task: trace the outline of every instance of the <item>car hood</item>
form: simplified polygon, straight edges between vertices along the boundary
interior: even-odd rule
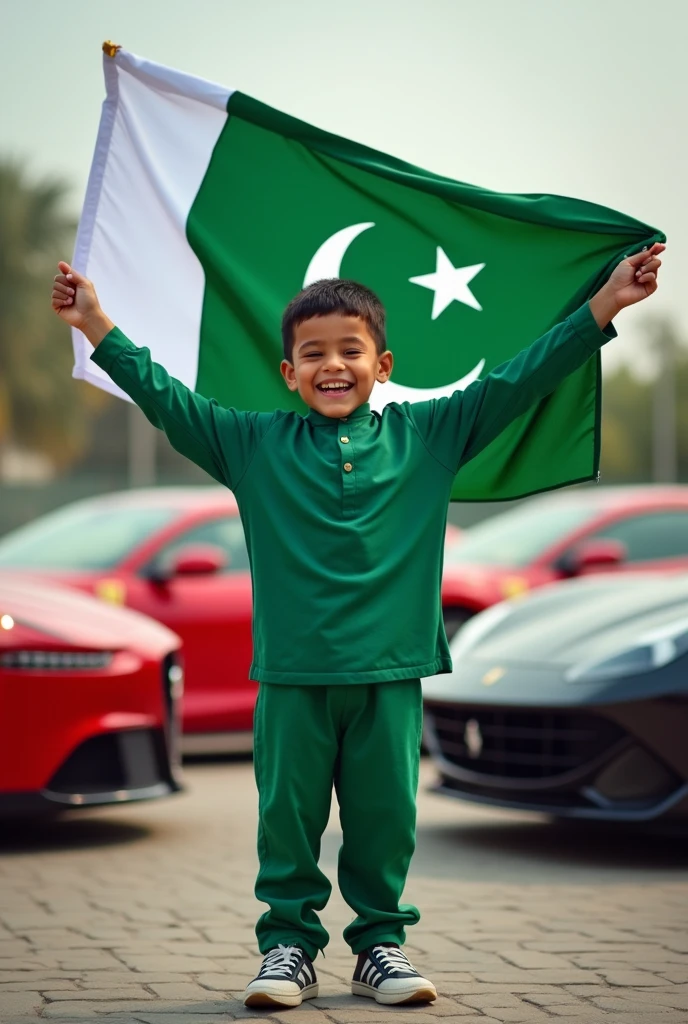
[[[15,621],[70,645],[97,650],[108,650],[138,647],[156,656],[176,648],[180,645],[180,640],[172,631],[145,616],[131,610],[110,605],[74,590],[19,573],[4,572],[0,573],[0,613],[11,615]]]
[[[458,633],[452,644],[452,655],[456,660],[467,657],[514,663],[568,666],[579,662],[608,656],[636,642],[640,635],[684,618],[688,621],[688,576],[626,575],[603,575],[546,586],[529,595],[497,605],[471,620],[471,625]]]

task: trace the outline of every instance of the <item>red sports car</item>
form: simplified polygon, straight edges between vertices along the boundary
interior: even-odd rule
[[[554,581],[595,572],[675,571],[688,569],[688,487],[643,486],[639,487],[590,487],[549,493],[526,501],[463,532],[460,543],[446,551],[442,595],[446,630],[450,638],[465,619],[497,602]]]
[[[248,676],[252,655],[252,592],[247,551],[236,501],[227,488],[212,486],[144,489],[112,494],[72,504],[7,534],[0,541],[0,569],[28,570],[117,604],[124,604],[162,622],[176,632],[183,641],[185,673],[182,750],[187,753],[251,750],[252,722],[257,685]],[[462,531],[449,525],[447,541],[458,542]]]
[[[12,815],[145,799],[167,795],[179,789],[176,700],[183,681],[178,638],[171,631],[130,611],[119,609],[59,586],[4,572],[0,574],[0,815]]]
[[[126,491],[70,504],[4,536],[0,541],[0,569],[26,570],[85,591],[116,604],[124,604],[155,619],[172,629],[183,641],[185,689],[182,705],[182,751],[195,752],[251,749],[253,708],[258,685],[247,677],[252,655],[251,621],[252,595],[247,551],[236,502],[230,491],[221,487],[187,487]]]

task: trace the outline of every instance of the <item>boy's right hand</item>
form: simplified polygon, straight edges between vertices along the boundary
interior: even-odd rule
[[[92,282],[72,268],[68,263],[62,261],[57,264],[60,272],[54,279],[52,294],[52,308],[68,325],[82,331],[93,345],[97,345],[114,326],[112,322],[102,311]]]

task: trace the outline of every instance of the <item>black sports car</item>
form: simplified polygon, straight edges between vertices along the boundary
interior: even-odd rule
[[[633,821],[688,817],[688,576],[617,576],[607,574],[556,584],[492,607],[463,625],[451,643],[454,673],[424,679],[425,743],[441,775],[437,790],[451,796],[512,809],[536,810],[560,816]]]

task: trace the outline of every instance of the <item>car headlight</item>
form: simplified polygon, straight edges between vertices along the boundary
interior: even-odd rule
[[[167,672],[171,695],[176,699],[181,698],[184,690],[184,674],[182,666],[178,663],[171,663],[168,668]]]
[[[565,678],[569,681],[592,682],[639,674],[663,667],[675,660],[688,651],[688,619],[683,619],[640,636],[635,643],[606,658],[580,663],[567,671]]]

